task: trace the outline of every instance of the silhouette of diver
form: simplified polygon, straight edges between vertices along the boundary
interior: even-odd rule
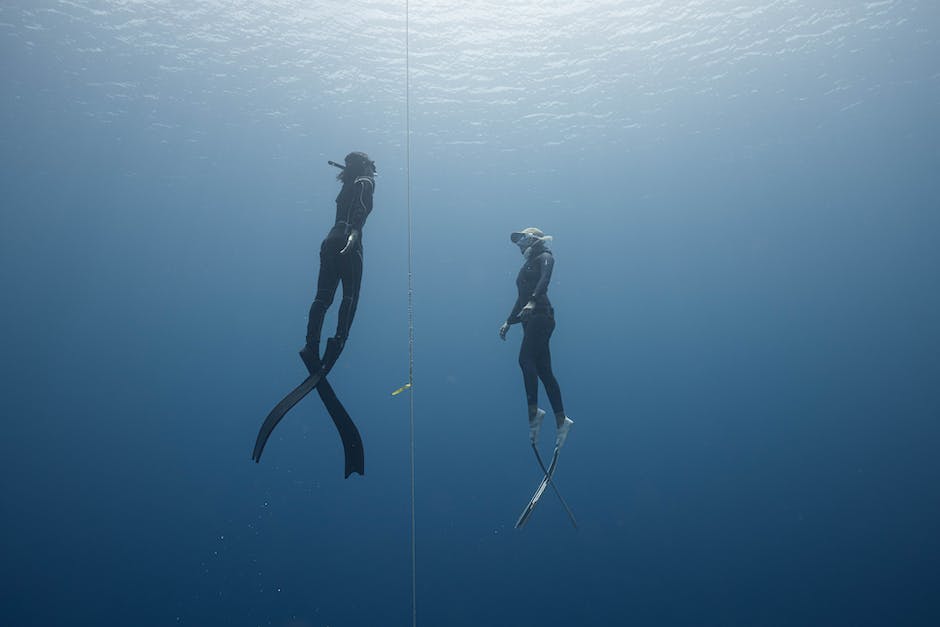
[[[344,184],[336,199],[336,215],[334,225],[321,244],[320,255],[320,266],[316,296],[309,310],[306,344],[300,352],[301,358],[312,375],[322,366],[328,373],[343,350],[357,309],[363,266],[362,229],[373,205],[373,198],[375,169],[374,164],[364,152],[353,152],[345,157],[346,166],[336,177]],[[331,305],[340,281],[342,285],[342,297],[337,322],[336,335],[328,340],[322,363],[320,359],[320,336],[325,315]]]
[[[342,169],[337,178],[343,185],[336,199],[335,223],[321,244],[316,297],[310,307],[305,345],[299,353],[309,373],[307,379],[286,396],[268,415],[258,433],[252,459],[258,463],[266,442],[282,417],[311,390],[316,388],[340,434],[344,447],[346,462],[346,477],[355,472],[364,474],[364,458],[361,439],[357,429],[326,378],[344,348],[357,309],[363,266],[362,230],[373,205],[375,165],[365,152],[351,152],[345,158],[345,166],[328,162]],[[320,337],[325,314],[333,302],[339,283],[342,283],[342,299],[338,315],[336,335],[328,339],[326,349],[321,360],[320,353]]]
[[[511,234],[511,241],[519,247],[525,259],[516,280],[518,295],[510,314],[499,330],[499,337],[504,340],[512,324],[521,322],[524,334],[519,353],[519,364],[522,371],[527,400],[530,443],[543,476],[537,488],[515,524],[516,529],[525,526],[547,487],[550,486],[564,508],[573,526],[578,528],[575,516],[555,485],[553,478],[557,465],[560,451],[574,422],[565,414],[560,387],[552,371],[549,342],[555,327],[554,310],[546,294],[554,266],[554,257],[547,244],[553,239],[536,228],[530,227]],[[537,400],[539,378],[543,383],[555,416],[557,429],[554,450],[550,463],[547,468],[537,447],[538,435],[545,412],[538,407]]]
[[[519,353],[519,364],[522,371],[527,401],[531,443],[535,445],[545,412],[537,406],[538,380],[542,381],[556,418],[556,449],[563,446],[573,421],[565,415],[560,387],[552,371],[549,341],[555,327],[554,310],[547,296],[547,292],[554,265],[554,257],[547,245],[552,238],[536,228],[530,227],[511,234],[511,241],[519,247],[526,259],[516,279],[518,295],[510,314],[499,330],[499,337],[504,340],[511,325],[522,322],[524,334]]]

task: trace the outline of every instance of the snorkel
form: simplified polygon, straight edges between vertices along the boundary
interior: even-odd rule
[[[332,160],[327,161],[328,164],[339,169],[345,173],[350,166],[359,166],[360,174],[364,174],[374,176],[377,171],[375,166],[375,162],[370,159],[366,153],[360,152],[352,152],[345,157],[345,165],[339,163]]]

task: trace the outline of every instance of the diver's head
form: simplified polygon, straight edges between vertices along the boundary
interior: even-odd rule
[[[365,152],[354,151],[345,156],[345,166],[341,172],[337,175],[337,179],[344,182],[351,182],[360,176],[374,176],[376,171],[375,164]]]
[[[537,249],[542,247],[553,238],[544,234],[540,229],[533,227],[529,227],[511,234],[511,241],[518,246],[523,254],[526,254],[528,250],[534,247]]]

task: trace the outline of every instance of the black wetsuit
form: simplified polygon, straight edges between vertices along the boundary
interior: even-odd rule
[[[336,215],[335,224],[321,244],[320,255],[320,266],[315,299],[310,307],[306,340],[307,346],[314,349],[314,354],[319,356],[320,336],[325,315],[333,301],[338,284],[342,282],[343,295],[338,315],[336,337],[340,350],[347,339],[356,311],[363,269],[362,229],[373,206],[374,177],[361,176],[344,184],[336,199]],[[348,237],[352,230],[359,231],[359,237],[351,249],[344,254],[339,253],[346,246]]]
[[[519,355],[519,364],[522,370],[528,406],[537,405],[538,379],[542,381],[553,410],[557,414],[564,412],[560,387],[552,371],[549,341],[555,327],[554,312],[547,295],[547,291],[553,269],[554,261],[552,252],[537,243],[538,248],[531,251],[517,277],[518,297],[506,322],[511,325],[521,321],[524,333]],[[534,301],[535,307],[525,321],[518,316],[529,301]]]

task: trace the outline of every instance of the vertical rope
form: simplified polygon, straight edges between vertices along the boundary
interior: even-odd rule
[[[416,627],[417,617],[416,594],[416,547],[415,502],[415,433],[414,410],[414,344],[413,267],[412,252],[413,226],[411,200],[411,142],[410,119],[410,29],[409,0],[405,0],[405,51],[406,73],[405,141],[406,147],[406,198],[408,229],[408,312],[409,334],[409,363],[410,435],[410,473],[411,495],[411,550],[412,592],[411,596],[412,614],[412,627]]]

